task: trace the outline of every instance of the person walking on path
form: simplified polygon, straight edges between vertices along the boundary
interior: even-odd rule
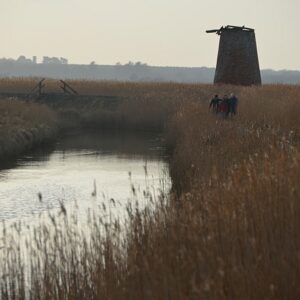
[[[215,98],[212,98],[210,102],[209,109],[213,109],[211,110],[215,113],[218,113],[219,109],[220,102],[223,101],[218,97],[217,93],[214,97]]]
[[[229,99],[227,95],[224,95],[224,96],[220,104],[220,112],[223,117],[226,118],[228,114],[229,106]]]
[[[236,115],[237,111],[238,100],[236,96],[232,93],[231,93],[228,103],[229,104],[227,116],[229,113],[231,116]]]

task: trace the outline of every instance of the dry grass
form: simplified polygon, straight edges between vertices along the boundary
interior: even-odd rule
[[[36,144],[39,144],[52,138],[56,129],[56,119],[55,114],[48,109],[47,107],[31,103],[23,103],[14,99],[0,99],[0,159],[4,159],[8,156],[13,156],[31,148]]]
[[[89,236],[74,225],[68,224],[62,208],[60,223],[51,217],[52,224],[33,229],[33,235],[27,246],[27,258],[30,262],[29,280],[25,267],[26,263],[13,239],[7,238],[14,234],[6,233],[2,263],[6,275],[0,280],[2,299],[23,299],[28,290],[27,298],[36,299],[242,299],[298,299],[300,295],[299,281],[300,277],[300,189],[299,185],[300,171],[299,134],[300,86],[267,86],[259,88],[219,87],[196,85],[164,84],[134,84],[82,82],[82,89],[110,92],[125,94],[135,101],[146,101],[148,106],[142,105],[134,110],[129,105],[127,115],[147,115],[148,120],[155,119],[156,110],[146,112],[152,103],[161,103],[170,109],[161,118],[167,121],[166,136],[172,152],[170,166],[174,192],[170,196],[162,194],[157,201],[156,209],[139,211],[128,207],[128,222],[124,228],[117,222],[107,223],[96,213],[91,218]],[[224,120],[208,112],[208,99],[216,92],[228,93],[233,89],[240,99],[239,114],[235,119]]]

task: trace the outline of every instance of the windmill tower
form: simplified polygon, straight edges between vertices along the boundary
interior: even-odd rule
[[[257,49],[254,29],[243,27],[232,26],[228,25],[219,29],[205,31],[208,33],[216,33],[220,36],[219,49],[217,61],[217,65],[215,74],[214,83],[217,84],[249,85],[261,85],[261,79]]]

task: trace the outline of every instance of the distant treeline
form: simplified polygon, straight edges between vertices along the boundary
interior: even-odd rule
[[[199,67],[190,68],[186,67],[166,67],[150,66],[145,64],[107,65],[97,65],[92,63],[89,65],[85,65],[45,63],[22,63],[15,61],[0,61],[0,77],[44,77],[49,78],[72,79],[101,80],[131,81],[154,82],[172,82],[195,83],[209,83],[213,82],[215,68]],[[284,70],[280,71],[268,70],[261,70],[263,83],[273,83],[300,84],[300,71],[292,71]]]

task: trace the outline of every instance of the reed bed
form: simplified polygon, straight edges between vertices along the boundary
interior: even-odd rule
[[[55,114],[49,109],[47,107],[31,103],[23,103],[14,99],[0,99],[0,160],[6,159],[8,157],[14,156],[32,148],[33,146],[45,143],[53,138],[57,128],[57,120]]]
[[[299,134],[300,86],[270,86],[247,88],[224,86],[165,84],[142,84],[79,82],[77,84],[89,90],[126,94],[136,101],[140,99],[149,105],[137,108],[139,114],[143,114],[143,109],[159,101],[169,109],[162,116],[165,135],[171,155],[170,168],[173,185],[171,194],[162,193],[155,201],[155,209],[140,209],[136,206],[129,206],[127,223],[121,226],[118,221],[106,222],[96,212],[90,219],[91,230],[88,235],[79,228],[68,223],[66,217],[67,213],[63,207],[56,218],[50,215],[50,224],[33,229],[33,236],[27,243],[28,254],[24,257],[10,230],[5,230],[1,264],[5,271],[0,281],[0,291],[3,299],[205,299],[299,299],[300,258],[300,189],[299,185],[300,169]],[[226,119],[208,112],[208,100],[215,93],[228,93],[234,91],[240,100],[238,116]],[[128,116],[138,114],[128,106]],[[144,110],[144,114],[150,116],[157,112]],[[30,261],[30,276],[24,266]],[[144,195],[153,201],[152,196],[145,191]]]

